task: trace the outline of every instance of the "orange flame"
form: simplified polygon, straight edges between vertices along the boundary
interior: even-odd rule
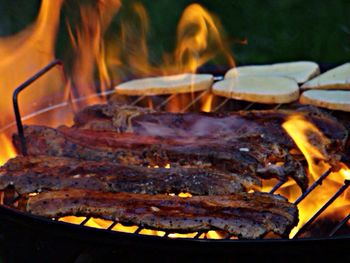
[[[319,176],[329,169],[330,165],[326,162],[328,158],[326,153],[323,148],[320,148],[321,145],[327,145],[329,141],[318,129],[318,128],[301,117],[296,115],[289,118],[282,126],[292,138],[308,162],[310,183],[312,183],[319,178]],[[341,169],[337,172],[332,172],[322,183],[322,187],[318,187],[312,191],[310,195],[300,203],[298,204],[300,221],[297,227],[292,230],[290,236],[293,237],[304,224],[331,198],[344,183],[344,180],[350,178],[350,169],[340,162]],[[345,193],[332,204],[332,209],[328,209],[322,214],[322,218],[329,217],[329,216],[339,221],[347,215],[347,210],[345,208],[350,206],[350,196]],[[282,187],[278,192],[289,199],[292,202],[300,196],[300,192],[294,181],[293,183],[289,182]],[[310,140],[310,138],[317,138],[317,148]]]
[[[1,147],[0,152],[0,165],[2,165],[10,158],[12,158],[16,156],[16,152],[12,144],[10,139],[4,134],[1,134],[0,132],[0,143]]]
[[[67,19],[66,23],[73,48],[75,57],[73,62],[72,79],[73,85],[79,97],[94,94],[98,91],[105,91],[110,88],[111,84],[106,62],[105,46],[103,36],[111,21],[116,12],[119,10],[121,4],[119,0],[109,0],[105,1],[96,1],[95,5],[87,4],[81,4],[80,9],[81,24],[76,25],[76,23],[73,24]],[[97,71],[99,78],[99,90],[96,89],[95,78],[95,71]],[[98,97],[92,97],[89,103],[91,104],[100,102]]]
[[[327,161],[326,151],[318,146],[324,146],[330,143],[329,139],[325,137],[319,129],[312,124],[306,120],[300,115],[293,115],[285,122],[284,122],[282,126],[292,138],[298,147],[305,157],[309,166],[310,173],[314,179],[326,171],[330,167],[323,161]],[[314,143],[310,142],[309,135],[311,135],[315,141]],[[316,141],[318,147],[314,146]],[[319,150],[323,150],[322,152]]]
[[[66,22],[74,54],[73,58],[71,82],[75,89],[75,95],[80,96],[94,95],[96,91],[106,91],[115,82],[120,82],[127,74],[139,77],[154,75],[166,75],[191,72],[196,73],[199,67],[221,55],[229,66],[235,66],[233,57],[222,36],[222,29],[219,20],[199,4],[191,4],[184,10],[177,27],[177,37],[175,49],[168,54],[164,54],[163,60],[157,64],[151,62],[147,38],[149,30],[149,19],[146,9],[138,2],[133,4],[121,23],[120,35],[110,41],[105,41],[105,34],[121,5],[120,0],[103,0],[93,4],[85,3],[79,6],[80,24],[67,18]],[[0,128],[13,120],[11,100],[13,89],[55,58],[55,43],[63,0],[42,0],[38,17],[32,25],[16,35],[0,39],[0,86],[5,87],[0,109],[3,115],[0,120]],[[284,123],[283,127],[295,142],[307,161],[309,169],[309,177],[312,184],[325,171],[330,167],[327,163],[329,157],[325,146],[331,142],[313,125],[298,115],[294,115]],[[22,113],[26,114],[59,101],[68,99],[60,71],[55,69],[30,87],[36,92],[24,92],[20,99]],[[340,162],[338,172],[332,172],[323,182],[323,187],[318,187],[304,200],[298,206],[300,213],[300,224],[291,232],[291,238],[309,219],[343,184],[345,179],[350,179],[350,169]],[[345,217],[350,206],[350,194],[344,193],[332,206],[321,215],[325,217],[331,216],[337,220]],[[0,132],[0,165],[16,154],[8,136]],[[177,94],[167,104],[167,110],[179,111],[194,98],[187,94]],[[296,200],[300,195],[299,187],[293,182],[287,182],[278,192],[292,201]],[[87,222],[87,226],[107,229],[112,223],[111,221],[92,218]],[[214,97],[209,94],[202,100],[201,111],[211,111]],[[134,233],[138,227],[116,224],[112,230]],[[165,232],[144,229],[139,234],[164,236]],[[62,221],[79,224],[86,218],[64,217]],[[222,238],[222,233],[215,231],[208,231],[207,238]],[[173,233],[168,237],[193,237],[198,233],[182,234]],[[100,102],[100,98],[95,96],[88,100],[88,104]],[[66,119],[56,122],[49,119],[50,124],[63,124]],[[148,106],[153,107],[153,101],[148,99]],[[317,138],[317,145],[309,138]],[[181,194],[182,197],[190,197],[190,194]],[[67,0],[64,5],[69,5]]]
[[[2,100],[0,106],[0,110],[2,114],[0,121],[0,131],[6,125],[14,121],[14,117],[12,105],[12,94],[14,89],[54,59],[55,43],[59,22],[61,8],[63,0],[52,1],[48,0],[42,0],[40,10],[36,21],[22,31],[14,35],[8,37],[0,38],[0,54],[1,58],[0,63],[0,85],[2,88]],[[67,98],[61,71],[55,68],[37,81],[33,83],[29,89],[22,92],[19,98],[22,116],[24,115],[51,105],[56,104]],[[15,151],[8,136],[3,133],[0,136],[0,163],[4,163],[9,158],[15,156]]]
[[[61,7],[63,0],[54,1],[46,0],[42,0],[38,17],[33,24],[17,34],[12,36],[6,37],[0,39],[0,54],[1,58],[0,63],[0,85],[2,88],[2,101],[0,105],[0,110],[2,114],[0,121],[0,127],[14,120],[12,112],[11,98],[13,90],[27,79],[54,59],[55,42],[59,21]],[[57,102],[57,98],[61,98],[63,93],[63,84],[61,71],[54,69],[38,81],[32,84],[30,92],[24,91],[21,95],[20,102],[23,114],[37,110],[50,103]]]
[[[219,53],[223,54],[227,61],[229,66],[233,67],[235,64],[231,53],[222,38],[222,31],[220,21],[212,14],[211,14],[204,8],[198,4],[190,4],[184,11],[178,25],[177,34],[177,46],[174,55],[177,72],[196,72],[197,69],[213,58]]]

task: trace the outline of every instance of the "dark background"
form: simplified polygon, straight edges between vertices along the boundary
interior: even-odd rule
[[[303,60],[311,60],[323,63],[339,64],[348,61],[350,57],[350,1],[342,0],[329,1],[311,0],[204,0],[196,2],[201,4],[219,17],[226,32],[226,36],[232,49],[238,64],[245,64],[266,63],[282,61]],[[148,40],[151,51],[152,59],[159,60],[161,52],[173,49],[177,22],[184,8],[194,1],[178,0],[141,0],[150,15],[151,29]],[[5,36],[17,32],[34,20],[40,5],[40,0],[0,0],[0,36]],[[57,57],[63,58],[67,49],[67,35],[62,21],[57,46]],[[113,22],[114,26],[118,23],[121,15],[132,1],[125,1],[121,12]],[[238,44],[241,39],[248,39],[248,45]],[[66,16],[65,7],[62,13],[62,17]]]

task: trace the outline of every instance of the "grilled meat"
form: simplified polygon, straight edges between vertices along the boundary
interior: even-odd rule
[[[12,184],[20,194],[35,192],[44,189],[56,190],[66,188],[88,189],[109,192],[125,192],[155,194],[160,193],[173,193],[188,192],[194,195],[222,195],[245,191],[258,186],[262,186],[260,181],[257,177],[242,176],[235,174],[216,171],[208,169],[182,168],[152,168],[132,166],[124,166],[109,162],[104,162],[84,161],[70,158],[45,156],[30,156],[26,157],[17,157],[8,161],[4,166],[0,168],[0,189],[4,189]]]
[[[130,120],[136,116],[155,112],[151,109],[134,106],[124,105],[110,104],[106,104],[102,105],[94,105],[86,107],[77,114],[74,119],[76,126],[83,126],[85,125],[91,129],[96,130],[105,130],[123,132],[129,131],[130,125]]]
[[[44,216],[50,218],[70,215],[99,217],[118,221],[122,223],[130,223],[146,227],[162,230],[170,230],[180,232],[193,232],[202,230],[217,229],[223,230],[242,238],[261,238],[270,231],[285,237],[298,221],[298,212],[297,207],[279,196],[260,193],[243,193],[224,196],[200,196],[188,198],[181,198],[176,196],[162,195],[151,195],[124,193],[104,193],[88,190],[67,189],[58,191],[44,192],[28,198],[26,211],[36,215]]]
[[[265,142],[273,142],[289,149],[296,149],[296,145],[282,127],[282,123],[287,120],[290,115],[297,114],[317,127],[331,141],[321,144],[315,141],[314,146],[318,148],[324,154],[329,156],[329,160],[341,158],[337,154],[343,150],[348,134],[346,128],[333,117],[314,107],[304,107],[294,110],[239,111],[241,112],[211,113],[180,113],[148,112],[143,108],[129,106],[126,111],[125,106],[113,104],[106,105],[96,105],[85,108],[75,117],[75,127],[86,129],[104,131],[132,132],[139,135],[144,135],[159,136],[167,138],[193,137],[237,139],[244,137],[256,137],[260,136],[259,140]],[[134,114],[128,114],[131,110]]]
[[[172,167],[181,166],[192,166],[204,168],[209,168],[238,173],[245,176],[258,175],[262,177],[276,177],[284,180],[288,176],[293,177],[304,191],[307,186],[307,177],[300,163],[292,158],[285,149],[273,143],[256,142],[256,137],[249,138],[245,137],[235,141],[222,139],[189,137],[185,138],[161,138],[153,136],[145,136],[128,133],[119,134],[115,132],[105,131],[106,132],[63,127],[56,129],[40,126],[30,126],[25,128],[28,155],[37,155],[63,156],[80,159],[99,161],[103,160],[112,161],[127,165],[156,165],[163,166],[170,163]],[[14,138],[15,145],[20,149],[18,138]]]

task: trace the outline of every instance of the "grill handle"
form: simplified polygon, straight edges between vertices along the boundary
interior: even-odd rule
[[[18,97],[21,91],[25,89],[31,84],[42,76],[56,66],[60,66],[62,69],[63,74],[65,81],[67,80],[64,69],[63,64],[61,60],[56,59],[48,64],[34,75],[19,86],[14,90],[12,99],[14,112],[15,116],[17,129],[20,142],[21,151],[22,155],[26,156],[27,154],[26,140],[24,134],[23,125],[19,107],[18,102]]]

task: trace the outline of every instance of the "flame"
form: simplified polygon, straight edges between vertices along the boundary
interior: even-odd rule
[[[10,158],[12,158],[16,156],[16,152],[13,145],[12,144],[10,139],[4,134],[1,134],[0,132],[0,143],[1,147],[0,152],[0,165],[2,165]]]
[[[115,40],[109,41],[107,44],[107,48],[109,55],[107,58],[107,62],[111,69],[112,78],[116,82],[120,82],[124,76],[129,77],[128,75],[134,75],[139,77],[148,76],[153,73],[157,75],[157,69],[150,64],[149,59],[149,52],[147,43],[147,39],[149,28],[149,18],[146,10],[142,4],[138,2],[124,5],[121,14],[121,18],[120,35],[117,36]]]
[[[176,32],[176,42],[174,50],[164,54],[159,62],[152,57],[147,42],[150,23],[147,11],[141,3],[135,2],[122,12],[121,27],[118,35],[107,40],[105,37],[113,19],[121,8],[121,0],[90,1],[79,4],[78,8],[74,8],[72,1],[56,0],[57,1],[42,0],[40,10],[36,21],[18,34],[0,39],[0,86],[4,87],[2,95],[0,128],[14,120],[12,112],[11,95],[15,88],[55,58],[55,45],[63,2],[68,14],[65,21],[73,53],[70,61],[65,63],[71,68],[69,85],[65,85],[61,70],[55,69],[30,86],[30,90],[21,93],[20,102],[23,115],[68,99],[68,88],[73,90],[72,97],[90,96],[84,104],[100,103],[104,98],[95,95],[94,93],[108,90],[111,86],[131,76],[140,77],[155,75],[167,75],[191,72],[196,73],[200,67],[220,56],[224,58],[225,64],[231,67],[236,66],[233,57],[222,34],[223,30],[218,19],[207,10],[198,4],[191,4],[184,11],[179,21]],[[284,123],[283,127],[295,142],[308,163],[310,183],[314,182],[320,175],[330,167],[328,163],[329,157],[326,150],[330,141],[314,126],[299,115],[294,115]],[[332,173],[324,180],[323,187],[318,187],[304,200],[298,206],[300,213],[300,224],[291,232],[291,238],[327,200],[343,185],[345,179],[350,180],[350,170],[345,164],[339,163],[340,170]],[[350,206],[350,195],[345,193],[321,216],[341,219],[347,215],[345,208]],[[172,96],[165,108],[169,111],[176,112],[180,111],[193,100],[194,94],[178,94]],[[0,165],[16,154],[9,136],[0,130]],[[292,202],[300,196],[300,189],[293,181],[289,181],[277,191]],[[112,221],[92,218],[85,225],[105,229],[111,225]],[[200,109],[207,112],[212,110],[213,96],[209,94],[201,99]],[[111,230],[134,233],[139,227],[116,224]],[[79,224],[86,218],[70,216],[58,219],[61,221]],[[43,120],[52,125],[67,124],[68,118],[61,118],[53,121],[52,116]],[[222,238],[223,234],[217,231],[209,231],[200,238]],[[139,234],[163,236],[166,232],[144,229]],[[198,233],[181,234],[173,233],[168,237],[193,237]],[[70,10],[79,12],[79,20],[74,20],[69,14]],[[148,98],[147,103],[150,108],[154,107],[152,99]],[[189,198],[190,194],[181,192],[180,197]],[[316,138],[317,145],[309,138]],[[35,123],[38,119],[35,118],[29,122]]]
[[[79,8],[81,23],[77,23],[66,18],[66,22],[74,54],[72,69],[72,82],[75,92],[78,97],[91,95],[96,93],[96,91],[104,92],[111,86],[111,82],[106,63],[105,45],[103,36],[114,16],[121,6],[120,0],[106,0],[104,1],[98,1],[94,4],[81,4]],[[100,99],[97,97],[91,97],[87,104],[99,103]],[[95,71],[97,71],[99,79],[99,89],[97,89],[95,82]]]
[[[113,221],[97,218],[91,218],[83,225],[100,229],[108,229],[113,223]],[[139,226],[126,226],[117,222],[110,230],[119,232],[128,233],[134,233],[138,230]],[[206,233],[204,233],[198,238],[202,239],[204,238],[211,239],[221,239],[226,237],[225,233],[218,231],[211,230]],[[58,221],[75,224],[79,225],[87,218],[85,217],[70,216],[66,216],[58,219]],[[166,232],[162,231],[143,228],[142,230],[137,233],[144,235],[158,236],[162,237],[165,236]],[[192,233],[171,233],[167,236],[170,238],[194,238],[199,232],[194,232]]]
[[[222,35],[223,30],[219,19],[199,4],[191,4],[184,11],[178,23],[176,34],[176,45],[173,51],[163,54],[162,59],[156,59],[150,56],[149,47],[147,43],[147,39],[150,30],[149,26],[150,24],[149,17],[145,8],[139,3],[132,3],[124,6],[121,10],[121,21],[120,35],[113,40],[107,43],[107,48],[108,52],[107,61],[114,82],[119,83],[124,79],[133,76],[140,78],[148,76],[171,75],[185,73],[196,73],[199,67],[216,58],[224,58],[224,63],[232,68],[235,64],[233,56]],[[170,98],[165,110],[172,112],[180,112],[195,98],[193,92],[189,92],[189,94],[179,94]],[[209,112],[212,99],[210,95],[205,97],[205,100],[201,100],[202,106],[197,108]]]
[[[14,89],[54,59],[55,43],[59,22],[61,8],[63,0],[52,1],[48,0],[42,0],[40,10],[37,18],[35,22],[22,31],[12,36],[0,38],[0,54],[1,58],[0,63],[0,85],[2,88],[2,101],[0,105],[0,109],[2,116],[0,120],[0,127],[1,127],[14,120],[11,100]],[[61,72],[57,69],[53,69],[41,79],[32,84],[29,91],[24,91],[20,97],[21,112],[24,114],[37,110],[50,103],[56,102],[64,96],[64,85]]]
[[[308,163],[310,184],[319,178],[319,176],[328,170],[330,166],[327,162],[328,156],[323,147],[329,143],[329,139],[323,135],[319,129],[299,115],[294,115],[289,118],[282,126],[292,138],[305,157]],[[299,224],[291,232],[290,237],[293,237],[304,224],[331,198],[344,183],[345,180],[350,178],[350,170],[344,163],[339,163],[340,170],[336,172],[332,172],[322,183],[322,187],[315,188],[302,202],[298,204],[299,212]],[[331,218],[339,220],[347,216],[347,210],[345,208],[350,206],[350,196],[345,193],[332,204],[332,209],[328,209],[322,213],[321,218]],[[295,182],[289,182],[282,186],[278,193],[288,198],[290,202],[295,201],[301,194]]]
[[[204,102],[201,108],[201,111],[206,112],[211,112],[212,108],[213,100],[213,96],[214,95],[210,94],[209,95],[205,97]]]
[[[324,162],[328,159],[325,150],[321,151],[319,146],[324,146],[330,143],[329,139],[325,137],[319,129],[312,124],[306,120],[300,115],[293,115],[285,122],[284,122],[282,126],[292,138],[298,147],[305,157],[309,166],[310,173],[314,179],[327,170],[330,167]],[[313,137],[313,142],[310,141],[309,135]],[[314,144],[317,143],[317,146]]]
[[[190,4],[184,11],[178,25],[177,32],[177,45],[174,53],[177,72],[196,72],[197,69],[213,58],[219,53],[222,53],[226,59],[229,66],[233,67],[235,64],[229,48],[228,48],[223,40],[221,32],[223,31],[218,18],[217,18],[207,10],[198,4]]]

